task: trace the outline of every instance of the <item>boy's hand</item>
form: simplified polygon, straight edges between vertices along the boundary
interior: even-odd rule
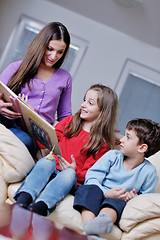
[[[117,198],[125,200],[126,198],[126,188],[122,188],[124,189],[118,187],[116,188],[114,188],[110,190],[105,193],[105,198],[109,197],[112,198]]]
[[[73,155],[71,155],[72,163],[71,164],[66,161],[62,156],[58,155],[57,155],[59,162],[59,166],[61,170],[64,170],[68,168],[73,168],[75,170],[76,169],[76,165],[75,158],[74,159]]]
[[[135,198],[137,196],[136,191],[136,189],[135,189],[131,190],[131,191],[126,193],[126,197],[125,201],[127,202],[133,198]]]

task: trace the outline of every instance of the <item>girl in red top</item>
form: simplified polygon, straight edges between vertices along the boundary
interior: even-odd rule
[[[50,159],[47,157],[40,159],[36,164],[21,186],[15,194],[14,198],[18,204],[28,209],[44,216],[48,215],[55,209],[56,203],[62,199],[72,190],[76,191],[77,185],[83,184],[87,170],[106,152],[114,146],[115,136],[115,128],[117,112],[118,102],[117,94],[110,88],[100,84],[96,84],[91,86],[89,90],[86,93],[80,110],[73,116],[67,117],[58,123],[55,127],[62,155],[63,156],[55,156]],[[31,203],[35,201],[32,205]]]

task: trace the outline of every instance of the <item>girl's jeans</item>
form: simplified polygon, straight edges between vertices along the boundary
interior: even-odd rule
[[[19,128],[14,120],[10,120],[4,117],[0,114],[0,123],[4,125],[4,126],[12,131],[25,145],[28,149],[30,153],[33,157],[33,159],[36,155],[37,149],[37,145],[34,139],[27,133]]]
[[[74,186],[76,189],[76,181],[77,183],[76,175],[75,171],[71,168],[69,168],[60,172],[56,170],[56,161],[55,159],[51,160],[44,157],[37,162],[18,190],[15,194],[14,199],[16,200],[20,192],[26,192],[30,194],[34,202],[42,201],[46,203],[49,209],[48,214],[50,213],[55,209],[56,203],[63,199],[70,191]],[[55,177],[51,180],[50,181],[50,176],[54,173],[55,173]]]

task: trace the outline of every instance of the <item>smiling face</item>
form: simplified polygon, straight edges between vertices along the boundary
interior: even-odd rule
[[[141,145],[138,144],[139,140],[139,138],[137,136],[135,131],[134,130],[130,130],[126,129],[125,134],[125,136],[120,139],[120,149],[121,153],[125,155],[126,156],[130,157],[134,157],[135,155],[139,150],[141,146]]]
[[[95,120],[99,115],[100,114],[100,110],[98,104],[98,95],[97,91],[91,90],[89,90],[86,94],[84,100],[84,101],[81,106],[81,112],[80,117],[86,121],[91,122]]]
[[[51,67],[57,62],[59,61],[59,60],[63,55],[65,51],[66,47],[66,45],[64,41],[62,40],[51,40],[51,42],[50,40],[47,48],[44,54],[42,61],[46,66]]]

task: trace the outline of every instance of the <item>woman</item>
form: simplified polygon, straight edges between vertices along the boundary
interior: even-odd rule
[[[25,100],[27,97],[28,104],[41,116],[47,121],[52,124],[55,119],[55,114],[57,110],[57,120],[59,121],[67,116],[71,115],[71,94],[72,82],[70,74],[66,71],[60,68],[65,58],[69,48],[70,42],[70,36],[66,27],[62,24],[58,22],[51,22],[42,29],[32,42],[23,60],[12,63],[4,70],[0,76],[0,80],[10,88],[14,92],[18,95],[19,94]],[[0,122],[12,131],[28,148],[32,155],[35,155],[36,151],[36,145],[33,139],[18,126],[16,121],[20,116],[20,114],[11,110],[12,104],[3,101],[3,96],[1,93],[0,104]]]

